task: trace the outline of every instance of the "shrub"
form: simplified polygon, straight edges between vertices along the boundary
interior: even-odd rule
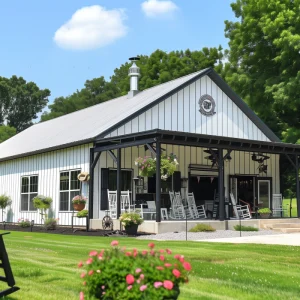
[[[251,226],[235,225],[234,228],[236,231],[259,231],[259,229]]]
[[[268,208],[260,208],[262,209],[258,209],[258,213],[263,214],[269,214],[273,212]]]
[[[79,218],[86,217],[88,214],[88,210],[81,210],[83,211],[79,211],[77,214],[78,219]]]
[[[0,195],[0,207],[1,209],[5,209],[7,206],[11,205],[12,202],[9,196],[4,195],[6,194],[1,194],[3,195]]]
[[[189,230],[189,232],[212,232],[216,231],[216,229],[209,225],[205,224],[197,224],[197,225]]]
[[[120,220],[123,226],[139,225],[143,223],[144,220],[141,218],[140,214],[133,212],[125,212],[120,216]]]
[[[59,219],[49,218],[45,220],[44,224],[44,228],[47,230],[55,230],[57,226],[58,220]]]
[[[18,225],[23,228],[26,228],[31,226],[31,224],[29,220],[27,219],[20,218],[19,220],[18,218]]]
[[[168,249],[154,250],[155,245],[152,243],[148,244],[150,250],[139,251],[134,248],[131,252],[123,247],[122,249],[118,247],[118,241],[111,241],[112,248],[99,251],[91,251],[88,258],[85,263],[79,262],[78,267],[84,267],[86,270],[80,276],[83,280],[84,290],[80,294],[80,299],[84,299],[85,295],[89,299],[124,299],[128,300],[145,299],[177,299],[179,292],[179,286],[181,283],[188,282],[188,273],[191,269],[191,265],[186,261],[182,255],[177,254],[173,256],[172,251]]]
[[[72,199],[72,203],[75,204],[86,204],[87,200],[87,198],[85,196],[81,195],[77,195]]]

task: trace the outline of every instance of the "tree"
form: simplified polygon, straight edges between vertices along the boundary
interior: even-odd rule
[[[221,61],[223,57],[222,48],[204,48],[200,51],[173,51],[169,53],[159,50],[157,50],[149,56],[141,55],[138,64],[141,70],[141,76],[139,82],[139,89],[143,90],[179,77],[210,67],[215,67],[219,72],[222,68]],[[53,104],[49,105],[50,111],[43,114],[41,120],[43,121],[58,117],[68,113],[106,101],[128,93],[130,86],[128,75],[128,71],[131,64],[127,62],[115,70],[113,75],[108,83],[103,77],[87,80],[83,89],[74,93],[67,97],[60,97],[55,99]]]
[[[43,108],[47,105],[48,99],[50,92],[48,89],[41,90],[34,82],[27,82],[21,77],[13,76],[9,79],[0,76],[0,125],[4,124],[5,121],[7,125],[16,128],[17,133],[32,125],[32,120],[37,118],[37,113],[41,112]]]
[[[300,0],[236,0],[231,6],[239,22],[225,22],[226,26],[225,32],[230,41],[229,63],[224,70],[225,78],[229,83],[249,104],[252,109],[278,134],[287,142],[300,142],[300,103],[298,93],[300,86]]]
[[[1,143],[6,140],[15,135],[16,133],[16,129],[12,127],[8,126],[6,126],[2,125],[1,127],[0,125],[0,143]]]

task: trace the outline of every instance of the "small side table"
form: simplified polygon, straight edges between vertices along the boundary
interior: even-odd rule
[[[76,212],[73,212],[71,218],[71,224],[72,232],[74,228],[73,219],[75,218],[84,219],[85,217],[86,221],[86,232],[90,231],[89,230],[89,219],[88,215],[84,217],[78,217],[75,215],[73,214]]]

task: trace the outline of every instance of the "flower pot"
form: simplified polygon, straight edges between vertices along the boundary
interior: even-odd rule
[[[85,203],[81,203],[77,204],[73,203],[73,207],[75,211],[80,211],[84,209],[85,207]]]
[[[264,219],[268,219],[269,218],[271,214],[269,213],[260,213],[260,218]]]
[[[138,225],[136,224],[131,225],[125,226],[125,231],[127,235],[137,235],[137,233]]]

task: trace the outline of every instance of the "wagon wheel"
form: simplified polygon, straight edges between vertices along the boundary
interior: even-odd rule
[[[113,230],[113,222],[110,216],[104,216],[103,220],[102,221],[102,227],[104,230],[109,229],[109,230]]]

